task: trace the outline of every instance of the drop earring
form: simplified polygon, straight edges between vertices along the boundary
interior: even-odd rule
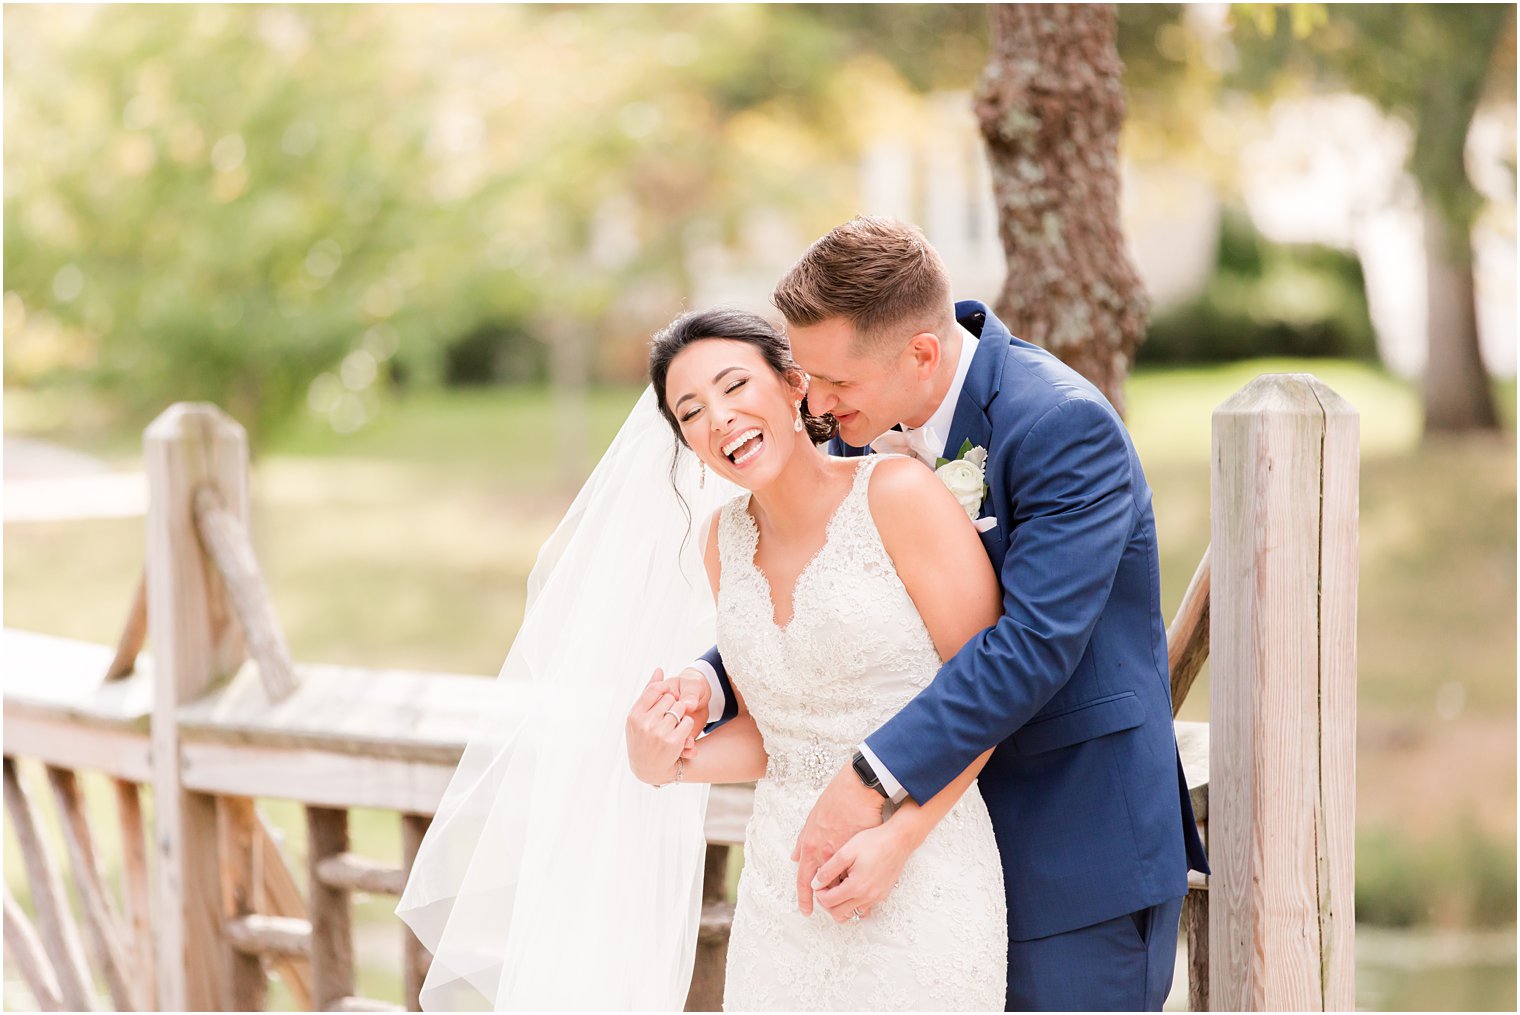
[[[801,400],[797,400],[794,404],[797,414],[794,419],[794,431],[800,433],[804,431],[805,427],[801,412]]]
[[[700,471],[699,480],[699,489],[705,489],[705,484],[706,470],[705,461],[699,461],[699,467]]]

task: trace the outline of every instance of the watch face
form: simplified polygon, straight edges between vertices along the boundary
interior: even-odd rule
[[[873,789],[880,785],[876,775],[863,755],[857,754],[854,759],[853,766],[857,774],[866,786]]]

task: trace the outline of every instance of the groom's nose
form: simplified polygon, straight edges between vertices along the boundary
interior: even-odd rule
[[[831,413],[839,403],[838,398],[828,391],[825,386],[815,381],[809,393],[809,410],[816,415],[825,415]]]

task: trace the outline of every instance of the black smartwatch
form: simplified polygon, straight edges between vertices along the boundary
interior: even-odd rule
[[[853,768],[860,780],[866,787],[875,791],[885,799],[889,796],[886,790],[881,784],[880,780],[862,751],[856,750],[853,759]]]

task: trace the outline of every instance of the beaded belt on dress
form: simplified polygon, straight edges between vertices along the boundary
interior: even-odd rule
[[[817,740],[812,740],[769,756],[765,778],[777,783],[802,782],[821,788],[841,769],[850,756],[849,749]]]

